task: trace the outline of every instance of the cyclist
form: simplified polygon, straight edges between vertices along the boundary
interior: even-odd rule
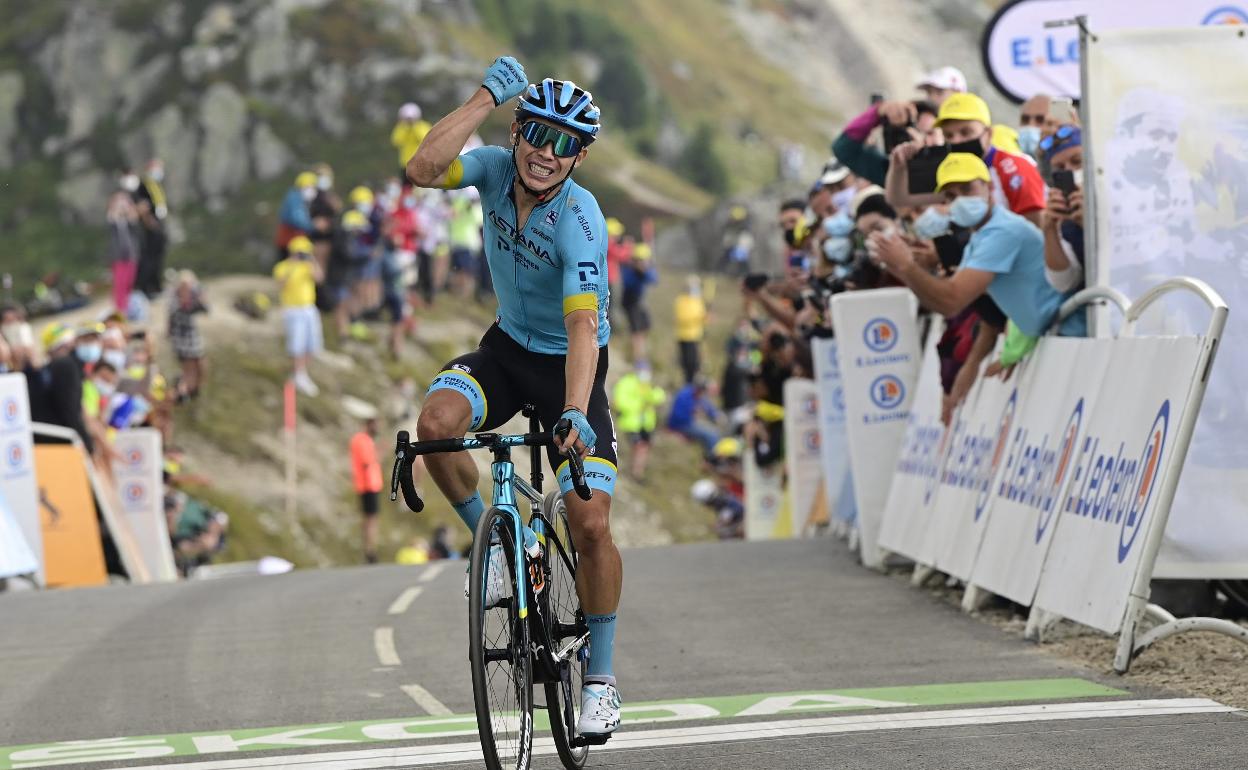
[[[576,582],[590,632],[590,656],[584,682],[578,732],[598,736],[612,733],[619,726],[620,702],[612,667],[615,615],[622,584],[622,565],[608,523],[616,472],[616,441],[605,389],[608,338],[607,227],[594,196],[569,178],[600,130],[600,112],[589,93],[569,81],[550,79],[529,85],[519,61],[509,56],[498,59],[487,69],[482,86],[464,104],[435,124],[407,165],[407,176],[417,186],[450,189],[477,186],[485,213],[484,234],[486,256],[499,306],[498,317],[475,351],[449,362],[432,382],[416,428],[421,441],[460,437],[468,431],[488,431],[508,421],[526,402],[536,406],[545,430],[564,417],[572,423],[571,432],[554,440],[560,450],[575,450],[584,458],[586,480],[595,493],[589,502],[571,493],[570,471],[553,448],[547,451],[567,507],[572,537],[580,556]],[[484,511],[475,463],[465,453],[427,456],[429,474],[471,531]],[[517,97],[509,148],[485,146],[458,154],[491,111]],[[492,547],[486,602],[501,594],[505,567],[501,547]],[[524,548],[531,559],[540,552],[536,537],[526,530]]]

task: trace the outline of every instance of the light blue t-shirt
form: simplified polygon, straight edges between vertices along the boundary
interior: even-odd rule
[[[510,150],[495,146],[481,146],[460,156],[462,175],[451,187],[478,187],[484,212],[484,248],[499,307],[499,326],[527,350],[547,354],[567,354],[568,342],[563,317],[576,310],[591,309],[598,313],[598,346],[606,346],[611,332],[606,312],[609,300],[606,254],[607,244],[605,220],[593,195],[569,178],[553,198],[534,207],[521,231],[516,230],[516,210],[512,195],[515,172]]]
[[[961,266],[996,273],[987,291],[1002,311],[1026,336],[1039,337],[1047,331],[1065,297],[1049,284],[1044,274],[1044,244],[1042,231],[1025,218],[997,204],[987,223],[972,235],[964,253]],[[1072,314],[1061,324],[1060,333],[1064,336],[1086,336],[1086,320],[1083,312]]]

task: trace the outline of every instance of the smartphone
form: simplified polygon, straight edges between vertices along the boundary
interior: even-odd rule
[[[872,93],[870,99],[870,105],[877,105],[883,102],[885,98],[883,94],[879,93]]]
[[[769,276],[764,273],[753,273],[748,275],[742,280],[745,287],[752,291],[756,291],[760,289],[770,281]]]
[[[1048,115],[1049,119],[1053,120],[1059,125],[1078,123],[1072,100],[1068,97],[1051,97]]]
[[[950,151],[948,145],[923,147],[910,161],[908,165],[909,193],[914,195],[936,192],[936,173],[939,166]]]
[[[1052,182],[1054,187],[1062,191],[1065,196],[1071,195],[1077,188],[1074,177],[1073,171],[1067,170],[1053,170],[1051,173]]]

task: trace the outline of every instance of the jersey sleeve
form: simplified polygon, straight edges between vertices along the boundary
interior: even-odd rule
[[[595,201],[570,196],[558,229],[559,251],[563,261],[563,312],[565,316],[577,310],[592,310],[596,312],[605,306],[608,293],[607,240],[605,221]]]
[[[493,192],[506,180],[511,162],[510,152],[504,148],[496,146],[482,146],[462,154],[456,158],[448,169],[445,180],[441,187],[445,189],[459,189],[474,186],[485,196]]]
[[[1019,215],[1046,208],[1046,191],[1044,182],[1035,166],[1026,159],[998,150],[999,156],[996,165],[1003,190],[1010,210]]]

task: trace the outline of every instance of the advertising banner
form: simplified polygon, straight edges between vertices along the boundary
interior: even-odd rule
[[[986,524],[991,485],[1001,462],[1017,404],[1016,390],[1018,373],[1007,382],[998,377],[984,379],[981,373],[978,383],[953,418],[949,455],[942,470],[931,517],[927,547],[931,549],[930,564],[940,571],[963,580],[969,580]]]
[[[114,475],[121,504],[121,513],[127,519],[145,565],[155,581],[175,581],[177,576],[163,503],[162,453],[160,432],[153,428],[139,428],[118,431],[113,445],[121,459],[114,463]]]
[[[1068,20],[1085,15],[1088,28],[1099,36],[1108,31],[1130,28],[1164,28],[1227,25],[1232,27],[1248,24],[1248,7],[1220,0],[1130,0],[1014,0],[1001,6],[985,28],[981,43],[984,66],[992,82],[1004,96],[1018,103],[1037,93],[1080,98],[1079,29],[1073,25],[1046,28],[1046,22]]]
[[[845,490],[845,481],[849,468],[849,453],[846,432],[846,417],[843,388],[837,353],[837,341],[832,338],[813,338],[811,342],[818,394],[818,407],[824,491],[828,510],[834,520],[834,530],[837,524],[844,526],[851,522],[852,507],[841,503],[841,497]]]
[[[34,575],[39,569],[40,561],[29,546],[13,512],[4,495],[0,489],[0,579],[22,575]]]
[[[18,373],[0,374],[0,484],[0,493],[7,503],[7,523],[15,526],[24,541],[25,549],[14,543],[13,555],[27,551],[34,554],[36,560],[41,562],[43,550],[40,527],[38,495],[29,404],[25,375]],[[40,567],[37,571],[37,578],[41,583],[46,579]],[[0,570],[6,566],[6,560],[0,554]],[[27,574],[28,570],[9,574]],[[18,563],[7,565],[15,570]],[[5,524],[0,524],[1,535]]]
[[[810,532],[816,524],[827,524],[828,511],[822,466],[821,439],[818,409],[819,394],[815,381],[804,378],[792,378],[784,383],[784,403],[785,463],[787,472],[788,494],[791,519],[791,535],[796,536]]]
[[[765,470],[755,463],[753,451],[747,448],[744,454],[743,470],[745,490],[745,539],[750,540],[760,540],[789,538],[793,536],[792,521],[788,498],[784,485],[784,468],[778,461]]]
[[[1248,69],[1248,48],[1239,27],[1106,32],[1089,44],[1088,132],[1097,173],[1087,177],[1095,186],[1096,268],[1088,284],[1111,285],[1136,298],[1163,277],[1183,274],[1204,280],[1217,289],[1231,309],[1222,346],[1212,373],[1154,574],[1160,578],[1248,578],[1248,422],[1248,347],[1241,343],[1248,330],[1248,216],[1248,95],[1242,76]],[[1203,334],[1210,315],[1205,304],[1178,294],[1149,309],[1139,324],[1140,333]],[[1173,3],[1175,13],[1203,3]]]
[[[931,510],[949,444],[950,434],[941,423],[942,395],[939,355],[936,348],[943,330],[943,319],[936,319],[928,333],[919,376],[884,511],[879,540],[883,548],[921,563],[931,563],[929,526]]]
[[[1143,552],[1148,531],[1155,523],[1156,505],[1164,479],[1182,470],[1183,458],[1176,449],[1178,428],[1186,407],[1202,345],[1200,337],[1169,338],[1153,337],[1115,340],[1108,349],[1108,368],[1096,407],[1085,413],[1086,431],[1070,461],[1070,484],[1060,498],[1059,515],[1036,601],[1036,606],[1112,634],[1121,628],[1130,589]],[[1172,518],[1185,516],[1188,511],[1173,509]]]
[[[1073,462],[1090,416],[1098,406],[1098,395],[1112,347],[1121,341],[1045,337],[1015,377],[1022,380],[1006,407],[1006,443],[993,451],[1000,463],[989,493],[988,519],[970,582],[1025,606],[1032,603],[1052,536],[1059,503],[1072,476]]]
[[[884,562],[878,546],[879,528],[901,439],[904,433],[918,373],[920,346],[916,320],[917,300],[909,289],[894,288],[838,293],[831,301],[833,324],[837,334],[839,363],[844,385],[847,433],[863,565],[879,568]]]
[[[35,449],[42,512],[42,535],[46,567],[46,585],[56,587],[101,585],[108,583],[101,542],[101,536],[86,467],[88,460],[78,444],[38,444]]]

